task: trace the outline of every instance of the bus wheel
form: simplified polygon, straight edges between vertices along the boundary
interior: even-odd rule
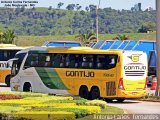
[[[25,92],[32,92],[32,87],[30,83],[29,82],[25,82],[27,83],[24,83],[23,90]]]
[[[100,92],[98,87],[94,87],[91,89],[90,96],[91,100],[97,99],[100,98]]]
[[[117,99],[117,102],[121,103],[122,102],[126,99]]]
[[[88,89],[86,86],[81,86],[81,87],[79,91],[79,96],[83,98],[88,99],[89,94]]]
[[[9,86],[10,88],[10,80],[11,76],[7,76],[5,80],[5,82],[8,88]]]
[[[110,99],[106,98],[105,101],[109,103],[113,102],[112,99]]]

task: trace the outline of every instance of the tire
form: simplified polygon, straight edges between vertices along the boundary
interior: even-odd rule
[[[86,86],[82,86],[79,91],[79,96],[82,98],[88,99],[89,94],[88,89]]]
[[[30,83],[24,83],[23,90],[25,92],[32,92],[32,87]]]
[[[108,103],[114,102],[112,100],[112,99],[105,98],[107,99],[104,100]]]
[[[126,99],[117,99],[117,102],[121,103]]]
[[[6,82],[7,87],[10,87],[10,82],[11,76],[7,76],[5,79],[5,84]]]
[[[92,100],[101,98],[100,97],[100,92],[98,87],[94,87],[93,89],[92,87],[90,94],[90,99]]]

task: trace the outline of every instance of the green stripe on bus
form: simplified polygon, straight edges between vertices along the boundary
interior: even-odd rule
[[[53,68],[44,68],[38,67],[40,68],[37,67],[35,68],[37,72],[45,86],[51,89],[57,89],[66,90],[69,88],[66,87],[61,79],[57,73]]]

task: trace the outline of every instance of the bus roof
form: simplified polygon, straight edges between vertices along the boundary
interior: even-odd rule
[[[77,47],[82,46],[80,42],[76,41],[49,41],[45,42],[42,46],[51,47]]]
[[[16,47],[16,45],[12,44],[0,44],[0,48],[9,47]]]
[[[25,53],[26,53],[30,51],[37,50],[46,50],[48,48],[44,46],[45,47],[39,46],[35,47],[31,47],[23,49],[22,50],[17,52],[16,54]]]
[[[7,50],[5,49],[10,50],[14,50],[12,49],[16,50],[20,50],[25,48],[23,47],[17,46],[13,44],[0,44],[0,49],[4,49]]]
[[[122,52],[122,50],[105,50],[95,49],[88,47],[72,47],[68,48],[64,47],[66,48],[47,48],[48,52],[51,53],[80,53],[81,51],[82,55],[84,53],[89,54],[87,53],[98,54],[103,54],[107,53],[116,54],[114,53],[121,54]]]

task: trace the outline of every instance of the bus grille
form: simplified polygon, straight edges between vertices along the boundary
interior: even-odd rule
[[[146,71],[125,71],[125,76],[144,76],[145,72]]]
[[[115,82],[107,82],[106,85],[106,92],[107,96],[112,96],[116,95],[116,91]]]

